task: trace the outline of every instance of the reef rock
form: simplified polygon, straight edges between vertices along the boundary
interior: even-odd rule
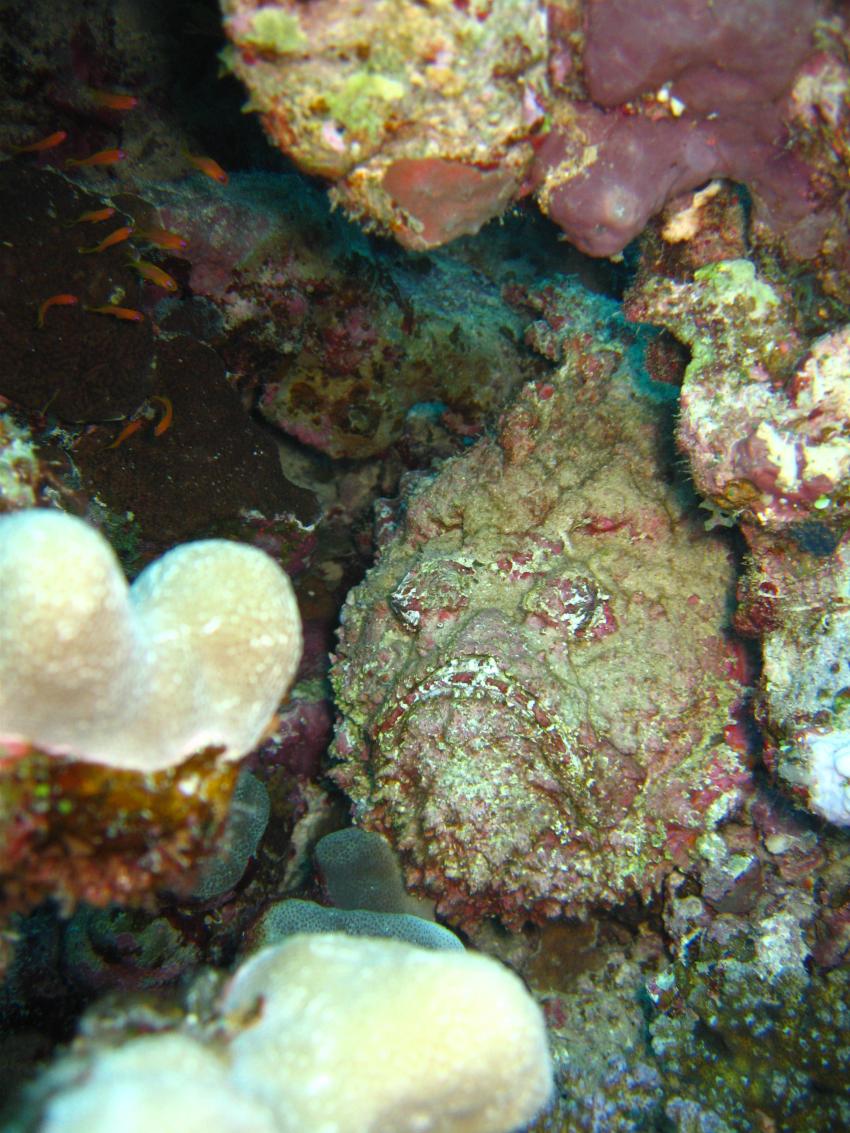
[[[693,281],[677,282],[655,277],[640,283],[630,295],[626,308],[631,317],[657,322],[675,334],[694,350],[682,387],[678,442],[690,459],[697,488],[716,508],[736,514],[742,521],[773,532],[817,514],[831,521],[847,518],[850,487],[850,445],[846,433],[850,391],[847,374],[850,357],[850,325],[819,337],[806,352],[779,290],[757,276],[751,261],[739,259],[711,264],[695,271]]]
[[[330,2],[312,5],[223,0],[224,28],[233,45],[223,53],[223,61],[250,89],[249,109],[258,111],[267,134],[305,171],[336,180],[336,197],[349,213],[392,233],[407,248],[422,250],[475,231],[500,213],[518,191],[533,154],[529,136],[545,115],[539,97],[545,88],[547,21],[545,6],[538,0],[518,4],[513,0],[465,5],[369,0],[354,6]]]
[[[707,525],[738,520],[750,550],[734,623],[740,632],[761,639],[763,659],[757,708],[764,731],[764,760],[797,801],[838,825],[850,825],[850,662],[848,658],[850,571],[847,526],[850,509],[850,441],[846,432],[850,397],[850,326],[836,327],[807,345],[795,327],[780,291],[757,275],[749,260],[730,260],[698,269],[690,282],[648,277],[635,287],[626,304],[630,315],[659,322],[691,347],[693,354],[683,381],[677,442],[690,459],[695,482],[713,515]]]
[[[439,914],[468,927],[491,915],[512,926],[651,894],[674,865],[684,866],[698,837],[734,809],[747,775],[738,752],[723,738],[741,692],[739,655],[726,634],[727,608],[735,573],[724,544],[693,520],[684,488],[672,482],[665,453],[670,417],[635,363],[635,341],[606,300],[593,300],[609,323],[607,335],[585,330],[599,319],[576,288],[560,327],[566,363],[551,382],[529,383],[500,423],[499,431],[409,490],[375,568],[347,599],[333,675],[341,717],[334,745],[336,781],[352,796],[357,822],[385,834],[401,853],[409,886],[436,899]]]

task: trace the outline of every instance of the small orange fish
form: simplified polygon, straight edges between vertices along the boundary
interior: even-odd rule
[[[56,147],[65,141],[67,137],[67,131],[59,130],[36,142],[21,146],[10,146],[11,151],[18,154],[42,152]]]
[[[229,180],[229,176],[226,172],[214,159],[207,156],[197,155],[184,151],[184,155],[188,161],[200,171],[212,179],[222,184],[227,184]]]
[[[116,211],[114,207],[106,207],[101,209],[85,211],[77,218],[73,221],[69,222],[67,226],[71,226],[81,223],[98,223],[109,219],[114,215]]]
[[[66,159],[65,166],[88,167],[105,166],[115,164],[123,160],[126,155],[122,149],[118,148],[112,148],[99,151],[85,158],[80,159],[70,158]]]
[[[89,312],[112,316],[119,319],[129,321],[140,322],[144,320],[144,315],[138,310],[109,304],[96,307],[87,306],[84,309]]]
[[[109,248],[127,240],[133,233],[133,228],[130,226],[124,226],[113,231],[96,246],[91,248],[78,248],[79,254],[90,254],[99,253]]]
[[[176,232],[161,228],[150,228],[136,229],[136,236],[143,241],[163,249],[173,250],[185,248],[189,243],[183,236]]]
[[[139,259],[129,259],[129,265],[134,268],[143,279],[170,292],[178,291],[178,284],[172,276],[155,264]]]
[[[152,396],[150,400],[161,403],[165,409],[162,417],[154,428],[154,434],[157,438],[164,433],[173,423],[173,406],[171,400],[165,396]]]
[[[41,329],[44,325],[44,321],[47,310],[54,306],[66,306],[75,305],[79,302],[77,296],[69,293],[59,293],[50,297],[40,304],[38,311],[37,326]]]
[[[100,108],[117,111],[128,111],[134,109],[138,104],[138,97],[123,93],[89,88],[89,98]]]
[[[112,449],[116,448],[141,428],[144,423],[144,418],[138,418],[128,423],[120,432],[116,438],[107,448]]]

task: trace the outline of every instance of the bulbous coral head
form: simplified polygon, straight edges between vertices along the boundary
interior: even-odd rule
[[[22,742],[48,752],[131,771],[152,772],[175,766],[204,748],[222,748],[222,759],[235,760],[254,748],[296,673],[302,650],[300,619],[291,582],[277,564],[259,549],[223,540],[198,541],[174,549],[144,571],[130,588],[113,551],[100,534],[78,519],[56,511],[30,509],[0,518],[0,731],[0,742]]]
[[[187,1025],[170,1032],[135,1036],[110,1034],[108,1042],[68,1056],[40,1083],[48,1096],[39,1130],[43,1133],[110,1133],[117,1128],[135,1133],[158,1129],[197,1133],[213,1128],[220,1133],[411,1133],[506,1133],[526,1127],[551,1098],[553,1073],[542,1012],[517,976],[489,957],[464,951],[436,952],[395,940],[364,939],[334,934],[300,934],[244,960],[224,990],[214,1022],[205,1035]]]

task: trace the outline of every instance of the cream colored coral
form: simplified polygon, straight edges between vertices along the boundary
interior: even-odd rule
[[[542,1013],[518,977],[493,959],[463,951],[432,951],[394,940],[304,934],[264,950],[242,964],[223,994],[219,1015],[199,1034],[170,1033],[130,1039],[123,1047],[68,1056],[49,1072],[43,1087],[50,1097],[38,1133],[223,1133],[242,1133],[245,1115],[255,1122],[251,1133],[510,1133],[528,1124],[547,1103],[552,1089],[552,1072]]]
[[[295,674],[303,645],[297,606],[289,579],[271,558],[255,548],[224,540],[199,541],[176,548],[148,567],[129,588],[113,550],[100,534],[77,518],[49,509],[28,509],[0,519],[0,740],[22,740],[48,751],[126,769],[152,771],[174,765],[207,746],[221,746],[224,759],[237,759],[255,747]]]
[[[351,937],[332,934],[298,936],[262,951],[241,966],[224,998],[222,1010],[228,1023],[239,1031],[229,1044],[233,1082],[279,1115],[279,1133],[505,1133],[526,1125],[548,1101],[553,1081],[542,1013],[517,976],[490,957],[461,951],[432,951],[395,940]]]
[[[216,1053],[193,1038],[179,1034],[159,1034],[134,1038],[118,1049],[102,1051],[90,1068],[79,1064],[79,1081],[74,1081],[73,1064],[66,1067],[73,1084],[54,1097],[46,1107],[40,1133],[277,1133],[277,1123],[266,1108],[249,1097],[237,1096],[226,1079],[226,1063]]]

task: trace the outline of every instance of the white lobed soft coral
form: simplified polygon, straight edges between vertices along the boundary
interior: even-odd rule
[[[130,588],[107,540],[81,520],[53,510],[31,509],[0,517],[0,740],[27,742],[43,750],[129,770],[149,772],[173,766],[206,747],[221,747],[224,759],[237,759],[255,747],[294,677],[302,647],[300,620],[291,582],[277,564],[259,549],[225,540],[200,541],[177,547],[144,570]]]
[[[244,1095],[237,1095],[226,1078],[227,1064],[218,1054],[192,1037],[176,1033],[148,1035],[133,1039],[120,1048],[101,1051],[81,1082],[57,1094],[47,1105],[40,1133],[127,1133],[277,1133],[278,1125],[265,1106]]]
[[[241,1133],[247,1114],[256,1133],[509,1133],[528,1124],[548,1102],[552,1088],[552,1070],[542,1013],[517,976],[490,957],[459,951],[431,951],[394,940],[358,938],[332,934],[298,936],[263,950],[242,964],[224,991],[219,1018],[199,1037],[177,1032],[130,1039],[124,1046],[71,1057],[48,1073],[48,1100],[39,1133],[114,1133],[118,1128],[136,1133]]]
[[[517,976],[488,956],[460,951],[430,951],[398,940],[350,937],[333,933],[297,936],[280,945],[264,949],[241,966],[223,999],[224,1017],[245,1022],[229,1046],[235,1082],[281,1116],[279,1133],[507,1133],[528,1123],[548,1101],[552,1087],[552,1073],[542,1013]]]

